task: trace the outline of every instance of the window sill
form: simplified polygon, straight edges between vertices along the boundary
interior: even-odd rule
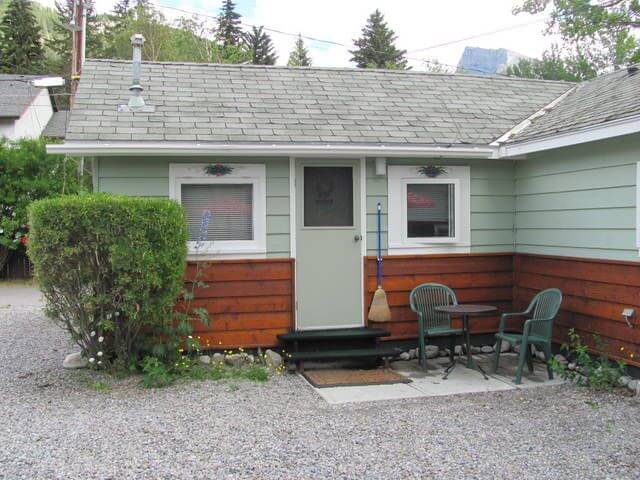
[[[260,259],[267,258],[266,251],[230,251],[202,252],[197,253],[190,250],[187,255],[187,261],[194,261],[221,260],[227,259],[229,260],[244,259]]]
[[[454,253],[470,253],[471,249],[470,243],[466,242],[458,242],[456,243],[450,243],[406,244],[389,244],[388,251],[388,256],[399,255],[408,255]]]

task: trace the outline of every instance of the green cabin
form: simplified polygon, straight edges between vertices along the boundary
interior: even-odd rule
[[[140,79],[132,79],[132,62],[109,60],[86,60],[63,144],[49,145],[49,151],[92,159],[94,190],[121,194],[172,198],[184,205],[190,228],[190,262],[209,261],[206,280],[213,285],[196,300],[212,312],[211,326],[197,333],[211,346],[250,347],[277,345],[279,335],[292,331],[363,327],[376,284],[377,204],[381,204],[381,247],[384,263],[383,282],[391,306],[392,320],[382,325],[392,341],[416,339],[417,321],[408,304],[411,288],[432,280],[452,286],[461,302],[489,302],[506,311],[527,302],[538,290],[559,287],[566,296],[553,335],[561,342],[569,329],[602,335],[614,358],[622,358],[620,351],[640,353],[637,318],[622,318],[623,308],[640,308],[640,272],[637,210],[638,163],[640,159],[640,74],[637,67],[619,70],[582,84],[506,77],[398,71],[142,62]],[[473,333],[495,333],[498,317],[486,317],[473,324]],[[204,210],[213,213],[205,231],[201,228]]]

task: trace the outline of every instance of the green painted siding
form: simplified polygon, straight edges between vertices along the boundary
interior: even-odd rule
[[[169,197],[169,163],[210,163],[214,162],[235,163],[266,163],[267,225],[267,256],[272,257],[289,257],[290,251],[289,169],[289,158],[269,158],[268,160],[244,158],[208,158],[200,157],[179,159],[160,157],[156,158],[140,157],[103,157],[96,160],[96,174],[94,178],[94,188],[98,191],[140,196]]]
[[[624,137],[532,154],[525,160],[389,159],[388,165],[419,165],[423,164],[466,165],[471,166],[471,252],[519,251],[517,252],[613,259],[639,260],[635,242],[636,162],[640,161],[640,133]],[[285,257],[290,255],[290,233],[289,162],[287,158],[252,159],[190,158],[177,159],[136,157],[128,158],[103,157],[95,161],[94,185],[96,190],[135,195],[167,197],[169,188],[169,163],[202,163],[218,161],[248,163],[267,163],[267,256]],[[382,228],[383,250],[387,248],[387,176],[375,176],[375,159],[366,159],[366,222],[368,254],[376,254],[376,203],[381,201],[383,210]]]
[[[514,162],[498,160],[389,159],[388,165],[420,165],[436,163],[440,165],[467,165],[471,167],[471,252],[495,252],[512,251],[514,247],[514,209],[515,205],[514,184]],[[375,159],[367,159],[366,183],[367,211],[367,248],[370,255],[375,254],[376,244],[376,207],[378,200],[382,205],[382,244],[385,251],[387,247],[387,196],[388,184],[386,176],[376,176],[375,171]]]
[[[516,230],[516,252],[612,259],[639,260],[635,237],[636,211],[636,164],[640,159],[640,134],[532,154],[525,160],[516,162],[515,178],[516,197],[515,216]]]

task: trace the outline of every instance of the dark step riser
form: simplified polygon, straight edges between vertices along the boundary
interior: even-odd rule
[[[378,343],[377,339],[343,339],[339,340],[322,341],[308,342],[298,342],[297,349],[293,342],[286,344],[285,349],[290,352],[297,351],[314,351],[337,350],[346,350],[375,348]]]

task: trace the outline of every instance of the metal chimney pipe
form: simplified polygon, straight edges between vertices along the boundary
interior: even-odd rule
[[[143,34],[134,34],[131,38],[131,43],[133,48],[132,67],[132,84],[129,89],[131,93],[128,103],[128,107],[133,108],[140,108],[146,106],[142,94],[143,88],[141,85],[140,75],[141,71],[142,47],[145,41]]]

